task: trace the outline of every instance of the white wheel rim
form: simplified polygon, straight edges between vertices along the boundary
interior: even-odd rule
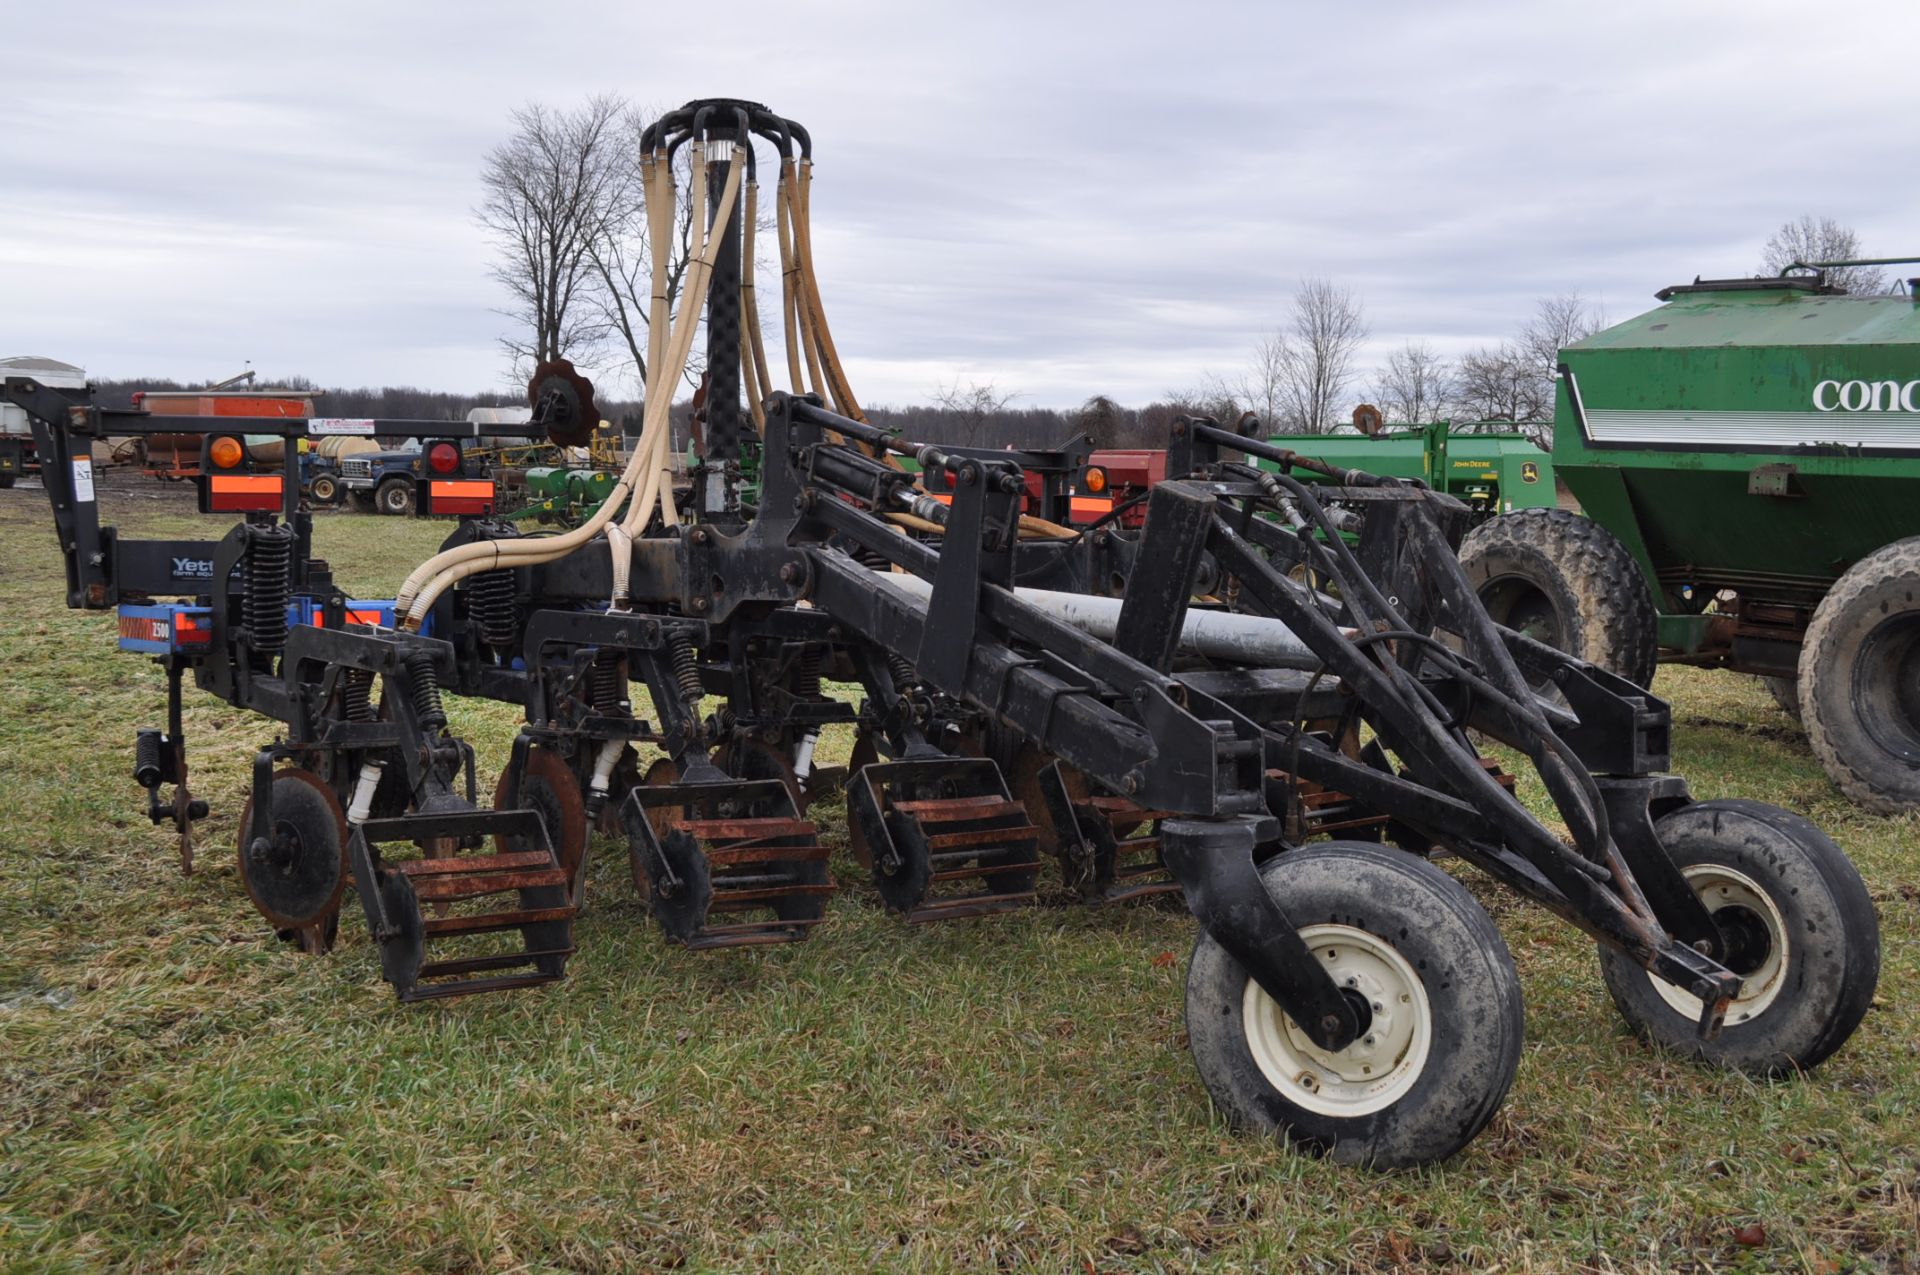
[[[1365,999],[1372,1014],[1366,1030],[1345,1049],[1334,1053],[1317,1047],[1258,984],[1249,978],[1243,1000],[1243,1021],[1250,1054],[1269,1083],[1294,1105],[1324,1116],[1355,1117],[1381,1111],[1403,1098],[1420,1078],[1432,1050],[1433,1022],[1430,1000],[1412,964],[1386,941],[1358,928],[1321,923],[1300,929],[1301,938],[1338,986]]]
[[[1711,913],[1730,907],[1742,907],[1760,918],[1766,928],[1770,951],[1760,966],[1744,976],[1741,993],[1730,1003],[1724,1021],[1729,1027],[1753,1020],[1773,1004],[1785,986],[1790,946],[1789,931],[1781,912],[1770,897],[1752,879],[1734,869],[1714,864],[1697,864],[1685,868],[1682,873]],[[1648,973],[1648,977],[1656,992],[1676,1012],[1696,1022],[1703,1011],[1703,1001],[1688,992]]]

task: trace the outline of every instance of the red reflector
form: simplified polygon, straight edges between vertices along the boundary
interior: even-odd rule
[[[386,622],[381,611],[373,609],[349,609],[344,614],[344,623],[371,626],[380,626]],[[315,609],[312,622],[314,627],[325,627],[325,612]]]
[[[474,515],[491,513],[494,502],[494,484],[490,479],[476,480],[433,480],[428,485],[428,512],[435,514]]]
[[[429,468],[435,473],[448,474],[456,472],[460,464],[460,452],[452,443],[436,442],[428,450],[427,459]]]
[[[211,639],[211,631],[210,622],[188,614],[182,613],[176,615],[175,628],[176,643],[180,644],[197,643],[208,643]]]
[[[207,509],[211,512],[245,512],[278,510],[282,503],[282,477],[278,475],[261,476],[214,474],[207,477]]]

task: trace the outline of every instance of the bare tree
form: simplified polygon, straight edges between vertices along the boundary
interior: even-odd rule
[[[643,187],[638,167],[640,135],[653,112],[622,106],[617,124],[622,155],[632,167],[626,180],[611,190],[607,206],[587,249],[594,282],[588,297],[606,336],[619,342],[638,386],[645,386],[652,286],[652,263]],[[669,247],[667,289],[670,308],[677,299],[691,253],[692,220],[690,183],[685,174],[677,184],[673,243]],[[696,385],[704,365],[702,360],[689,358],[689,385]],[[676,160],[686,169],[688,152],[684,148]],[[696,354],[704,350],[696,342]]]
[[[610,95],[591,98],[577,110],[561,111],[536,103],[513,112],[514,134],[487,155],[481,176],[486,195],[475,217],[497,242],[498,255],[493,274],[511,293],[518,330],[501,340],[521,374],[528,364],[564,356],[584,360],[601,335],[603,318],[588,296],[595,285],[593,247],[613,210],[623,204],[636,177],[627,146],[625,102]]]
[[[1808,213],[1786,222],[1769,238],[1763,250],[1762,272],[1776,277],[1794,264],[1860,259],[1864,255],[1855,230],[1828,217],[1815,218]],[[1889,292],[1886,272],[1878,267],[1844,267],[1826,271],[1827,282],[1841,286],[1853,295],[1874,295]]]
[[[1587,300],[1576,289],[1537,301],[1534,316],[1520,327],[1517,343],[1544,377],[1550,379],[1558,364],[1560,350],[1599,331],[1609,324],[1604,308]]]
[[[956,416],[954,421],[959,437],[949,440],[975,446],[991,445],[982,438],[988,421],[1006,407],[1019,393],[998,391],[991,382],[982,383],[957,379],[951,386],[937,386],[933,396],[936,406]]]
[[[1353,380],[1355,359],[1369,332],[1361,303],[1351,290],[1322,278],[1305,278],[1294,295],[1288,322],[1263,345],[1262,362],[1271,359],[1279,368],[1278,423],[1298,432],[1323,433],[1338,426],[1341,402]]]
[[[1476,348],[1459,361],[1454,411],[1456,418],[1468,421],[1498,421],[1542,427],[1530,432],[1541,435],[1553,409],[1552,380],[1542,373],[1531,352],[1518,342],[1505,340],[1497,346]]]
[[[1371,396],[1388,423],[1425,424],[1442,416],[1455,396],[1454,373],[1447,361],[1424,340],[1410,340],[1389,355],[1385,367],[1375,375]]]
[[[1246,384],[1234,382],[1217,373],[1209,372],[1202,375],[1198,383],[1185,389],[1169,390],[1164,399],[1175,415],[1187,415],[1207,417],[1221,424],[1231,426],[1247,410],[1259,410],[1245,406],[1251,400]]]
[[[1271,427],[1276,425],[1285,413],[1287,400],[1289,346],[1284,334],[1276,332],[1257,344],[1253,360],[1242,382],[1232,396]]]

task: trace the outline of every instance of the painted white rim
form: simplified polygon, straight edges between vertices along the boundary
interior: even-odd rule
[[[1338,985],[1365,997],[1371,1009],[1371,1022],[1361,1037],[1337,1053],[1318,1048],[1257,983],[1249,978],[1243,1000],[1243,1023],[1250,1055],[1270,1084],[1293,1105],[1318,1114],[1336,1117],[1358,1117],[1383,1110],[1403,1098],[1423,1073],[1432,1049],[1433,1017],[1429,998],[1412,964],[1386,941],[1355,927],[1320,923],[1300,929],[1301,938]]]
[[[1711,913],[1730,906],[1741,906],[1760,916],[1767,930],[1770,951],[1762,965],[1744,978],[1741,992],[1729,1005],[1724,1022],[1728,1027],[1751,1021],[1769,1008],[1785,987],[1790,947],[1788,927],[1777,905],[1752,879],[1734,869],[1714,864],[1697,864],[1685,868],[1682,873]],[[1704,1009],[1701,999],[1651,974],[1647,975],[1657,993],[1676,1012],[1696,1022]]]

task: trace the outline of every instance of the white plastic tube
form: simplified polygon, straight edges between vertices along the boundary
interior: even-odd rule
[[[1178,649],[1199,655],[1251,665],[1318,671],[1323,663],[1285,623],[1273,618],[1195,608],[1187,610]],[[1111,641],[1117,632],[1122,600],[1058,591],[1020,587],[1013,590],[1018,599],[1101,640]],[[876,578],[917,599],[930,599],[933,585],[914,575],[875,572]]]

